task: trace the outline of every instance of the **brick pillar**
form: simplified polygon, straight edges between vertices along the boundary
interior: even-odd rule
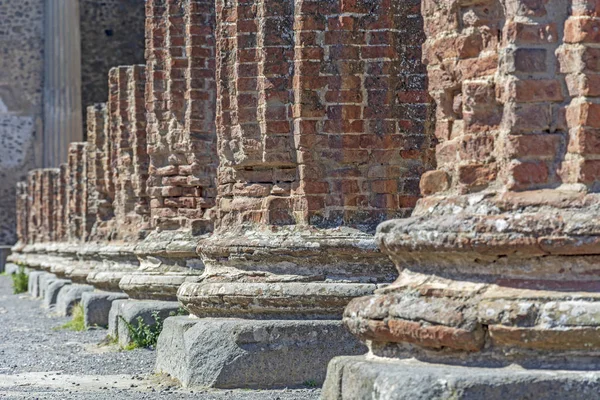
[[[41,242],[52,242],[56,240],[55,222],[56,214],[56,210],[54,206],[57,193],[57,187],[56,185],[59,173],[59,168],[51,169],[49,168],[42,170],[42,216],[43,214],[41,237]]]
[[[443,370],[445,382],[454,382],[436,392],[436,397],[479,396],[473,386],[492,388],[501,366],[515,363],[527,367],[527,372],[502,374],[502,390],[486,392],[486,398],[525,397],[569,397],[574,387],[597,389],[598,365],[585,357],[600,354],[600,320],[596,314],[600,277],[595,266],[600,251],[596,216],[600,208],[597,186],[600,171],[595,165],[595,100],[593,92],[596,12],[596,1],[527,0],[459,2],[434,0],[422,2],[427,38],[423,56],[428,66],[430,94],[436,101],[437,170],[425,173],[420,183],[423,194],[410,218],[387,221],[379,226],[376,238],[381,249],[393,260],[401,276],[390,286],[370,296],[350,302],[343,319],[349,330],[368,344],[370,355],[361,359],[339,358],[332,362],[324,392],[324,399],[367,398],[376,392],[387,398],[402,397],[414,378],[420,383],[411,397],[430,398],[430,389],[440,378],[435,369]],[[543,387],[530,384],[547,373],[537,368],[578,369],[583,363],[589,366],[586,376],[564,371],[548,378]],[[477,368],[453,367],[457,364],[487,367],[488,374],[480,375]],[[424,362],[412,364],[401,360],[413,357]]]
[[[179,297],[197,315],[227,315],[230,311],[214,297],[220,290],[236,298],[251,290],[245,283],[249,278],[258,285],[282,281],[288,283],[280,293],[266,288],[261,296],[265,307],[231,307],[238,313],[277,315],[310,312],[338,318],[351,297],[372,292],[377,284],[391,280],[394,273],[389,262],[376,248],[372,234],[377,224],[386,218],[407,215],[417,201],[419,175],[428,169],[431,156],[428,123],[429,108],[425,69],[418,59],[423,36],[417,3],[393,5],[382,1],[363,3],[336,1],[235,1],[217,1],[217,128],[219,164],[216,233],[199,243],[198,249],[207,268],[203,284],[187,283],[180,288]],[[312,280],[315,289],[314,296],[295,288],[298,283]],[[415,21],[402,31],[390,29],[410,17]],[[334,288],[322,297],[316,289],[319,285]],[[323,251],[306,253],[317,242]],[[223,279],[230,280],[225,289],[219,286]],[[332,286],[326,285],[330,275],[335,275]],[[259,264],[261,278],[253,277]],[[371,282],[365,285],[350,282]]]
[[[110,90],[109,108],[110,136],[112,159],[112,179],[114,183],[114,212],[115,216],[114,237],[121,240],[129,238],[140,239],[145,236],[149,227],[149,215],[148,202],[145,189],[145,182],[147,178],[148,160],[146,149],[146,133],[144,116],[144,100],[145,68],[141,66],[125,66],[111,69],[109,74]]]
[[[175,300],[178,287],[187,279],[192,279],[203,272],[203,266],[196,253],[198,237],[212,231],[212,219],[209,210],[214,206],[216,194],[216,163],[215,107],[216,97],[215,72],[214,2],[205,0],[185,0],[167,1],[153,0],[146,3],[147,19],[147,77],[146,92],[147,128],[147,146],[149,158],[147,189],[150,205],[152,232],[135,250],[141,265],[140,271],[125,277],[120,284],[121,289],[134,298]]]
[[[68,223],[67,230],[67,236],[69,241],[73,243],[80,243],[86,239],[85,222],[85,216],[84,211],[86,207],[84,198],[85,186],[85,166],[84,161],[86,150],[86,143],[76,142],[69,145],[69,153],[68,162],[69,178],[67,186],[67,219]]]
[[[57,187],[57,194],[55,200],[55,214],[56,218],[55,227],[55,231],[56,241],[61,242],[65,241],[67,238],[67,228],[68,224],[67,215],[67,185],[69,181],[69,175],[68,164],[64,163],[59,165],[59,172],[56,183]]]
[[[29,244],[34,244],[40,242],[40,233],[42,230],[42,222],[43,220],[41,203],[42,203],[41,195],[42,191],[41,184],[41,170],[39,169],[29,171],[27,181],[28,191],[27,207],[29,211],[28,220],[28,241]]]
[[[216,166],[214,117],[215,113],[214,50],[214,7],[212,2],[195,0],[165,1],[147,1],[147,55],[148,81],[147,85],[148,135],[148,150],[150,157],[150,175],[148,191],[151,201],[152,224],[159,231],[180,229],[202,233],[210,230],[205,211],[213,206],[216,193],[214,179]]]
[[[225,352],[231,351],[233,375],[222,374],[220,366],[206,366],[216,373],[201,384],[239,386],[250,366],[271,371],[260,384],[267,386],[300,384],[308,370],[315,380],[323,381],[328,360],[336,354],[357,354],[365,350],[344,331],[340,321],[344,308],[352,298],[369,294],[395,277],[392,263],[376,248],[373,232],[377,224],[386,218],[408,215],[419,195],[418,176],[430,167],[429,98],[426,92],[426,72],[419,60],[421,44],[424,40],[417,2],[359,1],[331,1],[217,0],[216,5],[216,60],[217,108],[216,127],[219,161],[215,232],[199,241],[197,251],[206,268],[201,278],[181,284],[177,297],[193,315],[201,318],[196,326],[227,341],[241,332],[278,332],[278,338],[260,339],[246,352],[237,340]],[[284,336],[300,354],[287,358],[273,350]],[[301,340],[305,328],[320,339],[308,343]],[[205,343],[202,352],[214,352],[223,342]],[[271,356],[280,362],[276,368],[268,361]],[[254,357],[257,348],[266,349],[264,354]],[[238,350],[249,358],[235,358]]]
[[[88,205],[87,221],[92,227],[91,240],[105,240],[110,238],[110,228],[114,215],[113,203],[108,182],[112,180],[111,172],[105,168],[108,164],[107,143],[109,139],[107,135],[108,131],[108,116],[106,104],[103,103],[88,107],[87,112],[87,133],[88,143],[87,148],[88,154],[87,159]]]
[[[71,278],[84,280],[98,288],[111,291],[119,291],[119,281],[126,275],[137,269],[139,264],[134,252],[135,246],[148,234],[150,227],[150,216],[149,203],[146,186],[149,159],[147,151],[146,132],[145,103],[144,95],[146,80],[145,66],[136,65],[115,67],[109,71],[109,100],[107,104],[96,105],[88,109],[88,200],[93,206],[87,213],[91,228],[90,242],[78,255],[87,261],[71,272]]]

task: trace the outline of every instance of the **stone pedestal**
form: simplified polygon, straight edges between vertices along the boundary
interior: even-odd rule
[[[339,321],[265,320],[229,319],[174,317],[166,320],[158,345],[156,372],[167,373],[187,387],[243,388],[276,388],[300,386],[310,382],[319,385],[324,381],[327,362],[337,354],[363,354],[367,349],[345,329]]]

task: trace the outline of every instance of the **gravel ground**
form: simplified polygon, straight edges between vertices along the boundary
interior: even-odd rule
[[[154,399],[259,400],[317,400],[321,391],[317,389],[291,389],[272,391],[240,390],[193,390],[180,388],[166,377],[152,374],[155,357],[154,351],[139,349],[131,351],[121,351],[116,347],[98,345],[106,336],[106,330],[95,330],[76,332],[57,329],[69,319],[52,316],[41,308],[41,302],[30,298],[26,295],[13,295],[10,276],[0,276],[0,399]]]

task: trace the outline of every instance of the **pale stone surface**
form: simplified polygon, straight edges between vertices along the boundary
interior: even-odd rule
[[[63,287],[59,292],[56,303],[55,312],[60,316],[70,316],[72,312],[74,306],[81,302],[82,296],[84,292],[90,292],[94,290],[93,286],[76,284],[71,284]]]
[[[40,297],[40,277],[47,273],[43,271],[33,271],[29,274],[28,287],[28,293],[29,293],[31,297],[36,298]]]
[[[86,327],[90,327],[95,326],[107,328],[108,327],[109,315],[112,304],[115,300],[124,300],[129,297],[123,293],[101,292],[84,292],[81,300],[84,311],[84,321]]]
[[[19,266],[15,264],[11,263],[9,263],[8,265],[7,263],[5,270],[6,274],[10,274],[9,275],[17,273],[19,270]]]
[[[173,317],[167,319],[158,343],[156,371],[170,374],[185,386],[196,387],[231,388],[267,388],[299,386],[308,382],[323,383],[328,361],[337,355],[363,354],[367,349],[344,328],[341,321],[257,320],[204,318]]]
[[[585,371],[585,366],[579,371],[524,369],[515,366],[507,368],[477,368],[423,363],[415,361],[395,361],[387,360],[375,361],[361,357],[337,357],[330,363],[327,377],[322,394],[322,400],[428,400],[432,399],[473,400],[479,399],[494,400],[510,399],[515,400],[536,399],[555,400],[586,400],[597,397],[600,390],[600,373],[596,371]]]

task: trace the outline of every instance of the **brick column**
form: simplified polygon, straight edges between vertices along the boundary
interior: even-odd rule
[[[87,199],[94,204],[94,208],[89,210],[87,214],[91,224],[91,240],[79,254],[88,262],[73,272],[85,277],[86,281],[101,289],[113,291],[119,291],[119,282],[124,276],[138,268],[139,264],[134,254],[134,247],[148,234],[150,227],[150,212],[146,185],[149,159],[147,151],[146,133],[145,102],[144,96],[146,79],[145,66],[137,65],[115,67],[109,71],[109,100],[107,104],[97,105],[88,110],[88,194]]]
[[[428,65],[430,95],[436,99],[437,170],[425,173],[420,183],[423,194],[410,218],[385,222],[378,227],[377,240],[381,249],[394,261],[401,276],[391,285],[371,296],[351,301],[343,318],[348,328],[370,346],[367,358],[338,358],[331,363],[324,399],[368,398],[375,392],[386,398],[402,397],[408,390],[413,398],[432,398],[431,390],[441,378],[450,383],[436,391],[436,397],[481,396],[475,387],[487,387],[486,398],[527,397],[569,397],[573,390],[597,390],[598,364],[587,357],[596,357],[600,351],[600,320],[596,314],[600,277],[595,266],[600,249],[597,231],[600,206],[596,185],[600,175],[594,151],[595,103],[593,90],[594,27],[597,23],[595,1],[522,0],[434,1],[423,1],[426,35],[424,58]],[[563,371],[547,377],[545,369],[577,369],[586,364],[586,375]],[[503,372],[499,367],[515,363],[527,368],[527,373]],[[500,378],[502,390],[493,388]],[[422,361],[410,364],[408,357]],[[544,386],[534,384],[544,378]],[[416,378],[420,387],[411,386]]]
[[[52,242],[56,240],[55,221],[57,211],[54,206],[55,198],[57,194],[57,187],[56,185],[59,173],[59,169],[49,169],[51,168],[42,170],[42,216],[43,214],[41,237],[41,242]]]
[[[80,142],[76,142],[69,145],[69,157],[68,161],[69,177],[67,188],[67,202],[68,240],[73,243],[80,243],[86,239],[86,231],[85,216],[84,212],[86,205],[86,199],[84,198],[85,186],[85,163],[86,143]]]
[[[176,300],[177,289],[186,280],[196,280],[203,271],[203,265],[196,253],[198,238],[212,231],[213,221],[209,210],[214,206],[216,194],[216,168],[217,160],[215,126],[215,110],[216,94],[215,75],[214,2],[205,0],[181,0],[171,1],[154,0],[146,2],[147,22],[147,77],[146,92],[147,128],[147,147],[149,158],[147,189],[149,200],[152,230],[147,238],[137,246],[135,251],[140,263],[140,270],[123,278],[119,286],[134,299]]]
[[[90,240],[105,240],[110,238],[110,226],[114,216],[113,202],[109,186],[109,181],[112,181],[111,169],[106,169],[108,156],[107,151],[109,138],[107,134],[108,132],[108,114],[106,104],[104,103],[88,107],[87,112],[87,133],[88,143],[87,147],[88,155],[87,175],[88,189],[88,211],[87,218],[93,227]]]
[[[277,316],[309,313],[337,319],[350,298],[374,291],[380,283],[388,282],[394,274],[389,261],[376,248],[372,234],[377,224],[388,217],[408,215],[418,197],[418,176],[428,168],[431,155],[427,120],[429,109],[424,66],[417,61],[405,59],[419,55],[423,38],[417,3],[394,5],[377,1],[372,3],[300,1],[217,2],[217,129],[219,161],[216,232],[197,247],[207,269],[201,284],[187,283],[180,288],[179,297],[195,315]],[[416,24],[398,32],[391,28],[409,16]],[[250,307],[243,299],[260,292]],[[266,282],[286,282],[276,291]],[[222,301],[225,292],[232,303]],[[320,252],[308,251],[318,245]]]
[[[222,374],[212,359],[192,362],[212,364],[200,384],[240,386],[250,366],[271,371],[260,384],[267,386],[300,384],[306,379],[323,380],[327,362],[336,354],[358,354],[365,350],[344,329],[340,320],[345,306],[352,298],[370,294],[381,285],[392,281],[395,274],[392,263],[376,248],[373,233],[377,224],[387,218],[409,215],[419,195],[418,177],[430,167],[429,98],[426,92],[426,70],[419,60],[423,32],[417,2],[356,1],[216,1],[216,74],[217,102],[216,127],[219,160],[215,232],[199,241],[197,250],[206,270],[199,280],[183,282],[177,296],[190,312],[201,319],[195,327],[224,341],[198,344],[207,355],[224,345],[234,374]],[[278,335],[258,338],[250,351],[241,350],[239,333],[264,330]],[[275,349],[289,339],[295,356],[284,356]],[[304,341],[298,338],[310,332],[315,341]],[[236,351],[245,352],[243,357],[235,358]],[[253,349],[266,348],[260,356]]]

